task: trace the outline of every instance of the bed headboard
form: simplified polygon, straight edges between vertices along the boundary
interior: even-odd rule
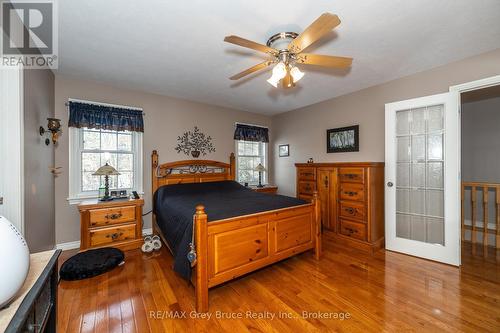
[[[228,163],[209,160],[184,160],[161,164],[158,163],[159,156],[157,151],[153,149],[152,156],[152,194],[161,186],[183,183],[194,183],[209,182],[227,180],[235,180],[235,158],[234,153],[231,153]]]

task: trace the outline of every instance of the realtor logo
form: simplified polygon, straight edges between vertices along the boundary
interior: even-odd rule
[[[10,67],[22,65],[25,68],[49,68],[53,69],[57,68],[57,28],[56,5],[53,0],[33,0],[29,1],[17,0],[2,0],[0,12],[1,24],[1,58],[0,67]]]

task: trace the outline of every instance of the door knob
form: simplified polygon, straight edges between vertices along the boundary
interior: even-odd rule
[[[388,182],[387,185],[389,187],[393,187],[394,184],[392,182]]]

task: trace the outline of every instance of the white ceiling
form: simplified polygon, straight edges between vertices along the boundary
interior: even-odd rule
[[[365,0],[361,1],[261,0],[191,0],[187,1],[61,0],[59,4],[59,73],[107,83],[118,86],[269,115],[287,111],[308,105],[500,47],[500,0]],[[310,66],[301,66],[306,74],[296,87],[289,90],[275,89],[266,82],[271,72],[257,73],[249,78],[231,82],[228,77],[262,61],[266,55],[223,42],[224,36],[234,34],[263,44],[271,34],[283,31],[300,32],[322,13],[327,11],[337,14],[342,22],[335,30],[306,51],[321,54],[347,56],[355,58],[350,71],[328,70]]]

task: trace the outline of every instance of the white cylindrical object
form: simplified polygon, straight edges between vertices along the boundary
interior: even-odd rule
[[[16,294],[22,286],[28,274],[30,263],[30,256],[28,247],[25,240],[21,234],[12,223],[8,221],[5,217],[0,216],[0,309],[8,304]]]

